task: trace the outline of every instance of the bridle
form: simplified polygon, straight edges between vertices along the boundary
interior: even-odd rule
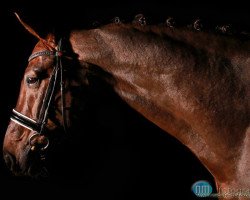
[[[42,105],[39,116],[37,120],[32,119],[17,111],[13,108],[10,119],[14,122],[18,124],[27,129],[34,131],[34,132],[29,138],[29,143],[31,150],[35,150],[35,145],[31,143],[34,141],[34,140],[42,135],[44,136],[46,143],[40,148],[41,152],[48,148],[49,144],[49,140],[46,134],[47,130],[46,126],[48,121],[48,116],[51,105],[51,101],[55,93],[56,85],[60,84],[61,102],[61,111],[64,131],[66,132],[65,114],[64,87],[63,73],[64,71],[62,63],[62,40],[60,39],[58,43],[58,47],[56,51],[46,50],[33,53],[29,58],[28,62],[40,56],[55,56],[56,62],[49,80],[49,82]],[[58,82],[59,78],[60,79],[59,83]]]

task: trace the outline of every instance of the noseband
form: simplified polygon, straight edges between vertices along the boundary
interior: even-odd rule
[[[58,44],[58,50],[56,51],[51,51],[47,50],[33,53],[29,58],[28,61],[29,62],[35,58],[41,56],[54,56],[56,60],[56,63],[53,69],[52,73],[50,77],[48,86],[45,95],[38,119],[39,120],[35,120],[30,118],[19,112],[14,109],[13,108],[12,113],[10,119],[14,122],[20,125],[25,128],[26,128],[35,132],[35,133],[30,136],[29,139],[29,144],[32,151],[35,147],[35,145],[31,143],[37,138],[42,135],[45,137],[45,143],[43,147],[39,150],[44,150],[48,148],[49,144],[49,140],[45,135],[47,131],[46,132],[46,127],[48,119],[48,113],[51,106],[51,101],[55,93],[55,89],[58,82],[58,79],[60,79],[60,83],[61,103],[61,111],[63,123],[64,131],[66,132],[65,114],[64,108],[65,110],[64,101],[64,92],[63,69],[62,62],[61,60],[62,56],[61,43],[61,39]]]

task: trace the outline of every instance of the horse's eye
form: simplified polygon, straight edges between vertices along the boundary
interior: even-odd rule
[[[27,84],[31,85],[37,83],[39,79],[36,77],[27,77],[26,80]]]

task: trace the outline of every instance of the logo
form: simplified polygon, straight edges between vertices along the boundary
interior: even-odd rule
[[[208,181],[201,180],[196,182],[192,185],[191,189],[194,194],[198,197],[206,197],[210,196],[210,195],[212,192],[212,187]]]

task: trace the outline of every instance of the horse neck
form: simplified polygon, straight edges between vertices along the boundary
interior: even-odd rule
[[[243,139],[242,136],[249,122],[246,115],[244,113],[248,103],[242,95],[246,88],[243,88],[242,84],[237,82],[234,66],[230,63],[235,59],[232,57],[222,57],[212,54],[215,52],[205,48],[197,48],[198,42],[191,39],[185,42],[183,38],[181,39],[173,38],[168,34],[162,34],[145,29],[122,25],[113,25],[102,28],[85,31],[76,31],[71,33],[70,40],[74,51],[79,55],[79,59],[81,63],[88,63],[99,67],[112,76],[113,82],[113,86],[118,95],[125,100],[128,104],[155,124],[175,137],[185,145],[189,147],[194,153],[210,171],[213,175],[222,180],[230,174],[236,174],[234,164],[239,157],[237,150]],[[246,61],[241,58],[241,64]],[[225,110],[231,106],[232,110]]]

